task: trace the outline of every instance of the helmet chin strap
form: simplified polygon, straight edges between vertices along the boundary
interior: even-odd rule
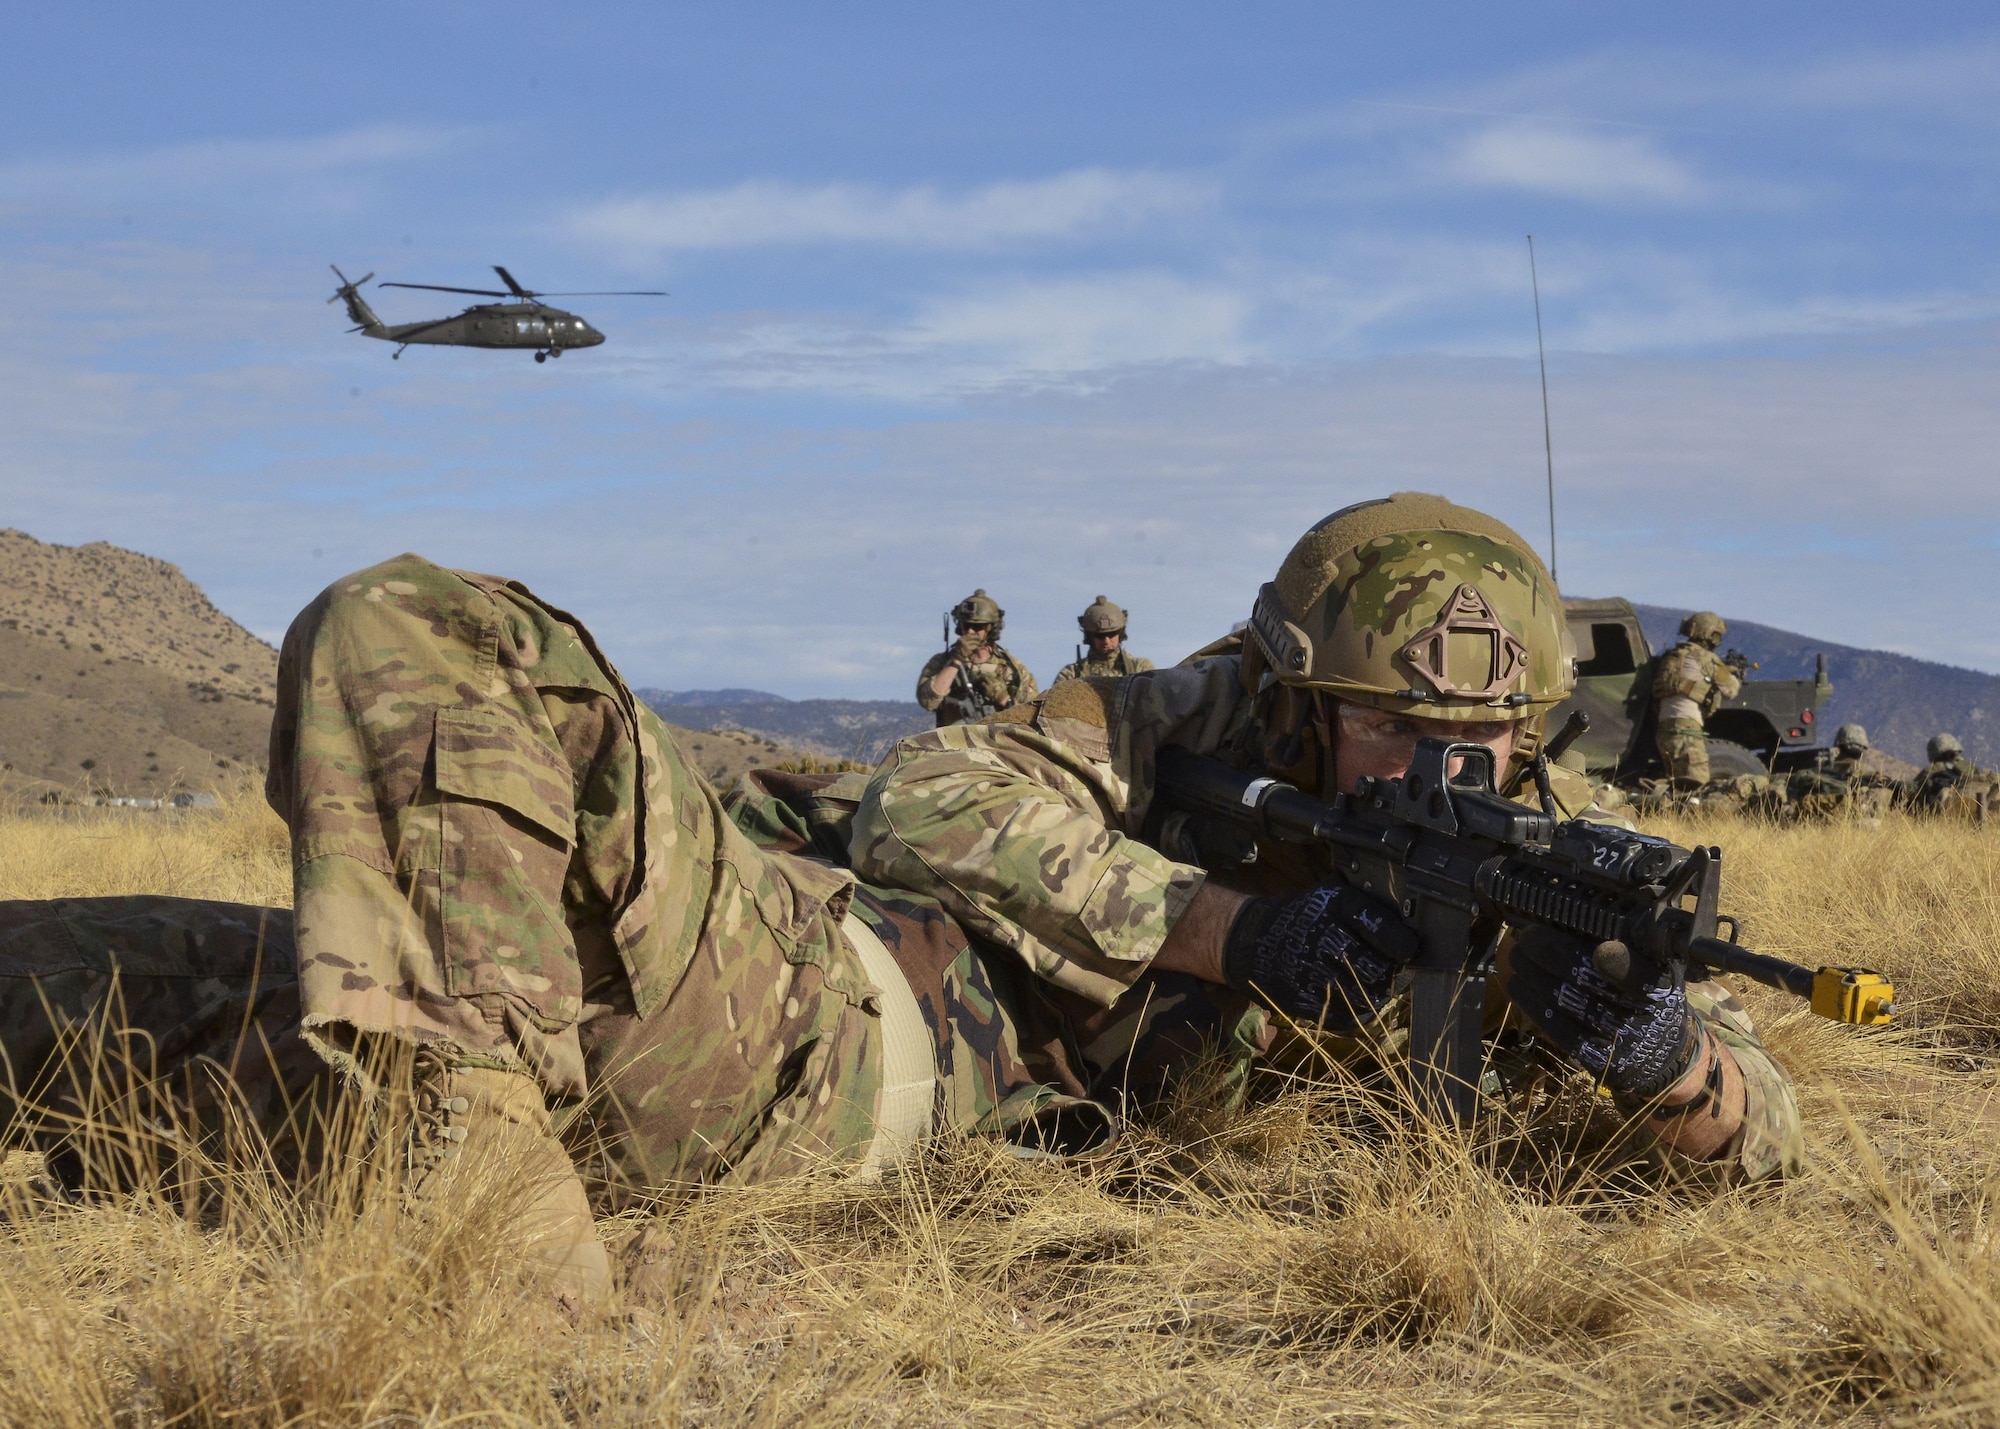
[[[1337,755],[1338,697],[1315,689],[1310,706],[1312,727],[1317,747],[1319,770],[1315,785],[1322,799],[1343,791],[1337,789]]]

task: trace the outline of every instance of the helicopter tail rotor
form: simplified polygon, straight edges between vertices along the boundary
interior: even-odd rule
[[[380,320],[360,295],[359,288],[375,276],[372,271],[359,280],[349,281],[337,266],[329,264],[342,284],[328,303],[345,300],[349,317],[356,325],[354,330],[373,336],[383,336],[385,331]]]
[[[340,280],[340,288],[327,301],[329,305],[345,297],[373,279],[374,275],[372,271],[359,280],[349,281],[336,265],[329,264],[332,270]]]

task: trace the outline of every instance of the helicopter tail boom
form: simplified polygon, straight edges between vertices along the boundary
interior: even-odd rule
[[[388,334],[380,319],[360,295],[359,288],[375,276],[371,271],[360,280],[349,281],[336,265],[330,265],[340,281],[340,286],[329,302],[344,300],[349,317],[357,326],[356,330],[372,337],[386,338]]]

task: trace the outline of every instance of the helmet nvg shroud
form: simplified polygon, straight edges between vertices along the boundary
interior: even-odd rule
[[[1502,522],[1441,497],[1408,492],[1344,508],[1318,523],[1300,539],[1256,601],[1248,631],[1268,670],[1283,684],[1414,717],[1465,722],[1511,721],[1542,714],[1568,696],[1574,686],[1574,648],[1553,579],[1526,541]]]
[[[952,608],[950,614],[955,627],[962,632],[969,624],[980,623],[991,626],[991,634],[996,640],[1004,621],[1004,612],[983,588],[975,591]]]

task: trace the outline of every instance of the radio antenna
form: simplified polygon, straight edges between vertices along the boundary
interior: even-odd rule
[[[1535,313],[1544,425],[1550,540],[1550,573],[1553,581],[1557,576],[1555,493],[1553,474],[1552,441],[1549,408],[1545,350],[1533,237],[1530,233],[1527,237]]]

